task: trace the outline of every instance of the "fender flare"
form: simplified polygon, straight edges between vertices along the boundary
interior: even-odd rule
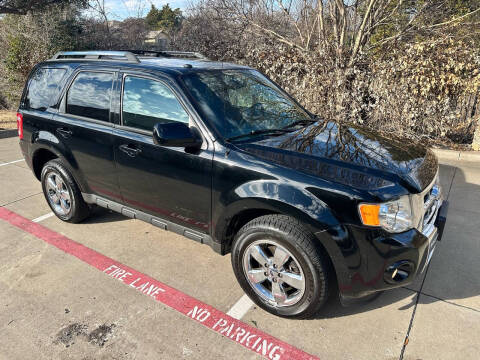
[[[239,214],[247,210],[257,210],[287,215],[295,218],[301,221],[312,234],[320,232],[332,227],[339,226],[340,223],[326,203],[307,190],[294,185],[286,183],[275,179],[270,180],[257,180],[245,183],[225,194],[220,199],[220,204],[228,204],[228,206],[219,209],[214,209],[214,213],[213,224],[215,224],[213,238],[217,241],[222,243],[225,242],[227,233],[232,219]]]

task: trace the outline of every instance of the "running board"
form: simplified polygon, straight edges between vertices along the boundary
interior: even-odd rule
[[[164,230],[171,231],[178,234],[200,243],[209,245],[215,252],[221,253],[221,245],[213,241],[210,235],[199,232],[162,218],[156,217],[150,214],[126,206],[111,200],[103,198],[94,194],[82,193],[82,196],[85,202],[89,204],[95,204],[99,206],[116,212],[128,217],[144,221]]]

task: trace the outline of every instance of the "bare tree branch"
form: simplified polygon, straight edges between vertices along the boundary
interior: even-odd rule
[[[352,66],[360,49],[360,46],[362,42],[365,29],[366,25],[374,4],[375,4],[377,0],[370,0],[366,11],[363,17],[363,19],[359,29],[356,35],[355,41],[351,56],[349,61],[348,66]]]
[[[427,27],[430,28],[434,28],[446,25],[457,22],[476,13],[480,11],[480,8],[476,8],[478,9],[472,11],[468,13],[450,20],[445,22],[441,23],[434,24],[430,26]]]

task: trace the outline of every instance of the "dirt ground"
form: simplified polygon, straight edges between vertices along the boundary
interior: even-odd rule
[[[17,127],[16,120],[16,114],[14,111],[4,110],[0,110],[0,130],[3,129],[14,129]]]

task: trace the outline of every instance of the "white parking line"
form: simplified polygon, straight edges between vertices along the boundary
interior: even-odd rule
[[[232,307],[227,313],[227,315],[239,320],[248,312],[254,303],[250,299],[245,293]]]
[[[32,220],[32,222],[33,222],[37,223],[42,221],[55,215],[53,214],[55,213],[51,212],[46,214],[45,214]]]
[[[5,163],[1,163],[0,166],[1,168],[1,166],[5,166],[11,164],[19,162],[24,161],[24,159],[21,159],[17,160]]]

